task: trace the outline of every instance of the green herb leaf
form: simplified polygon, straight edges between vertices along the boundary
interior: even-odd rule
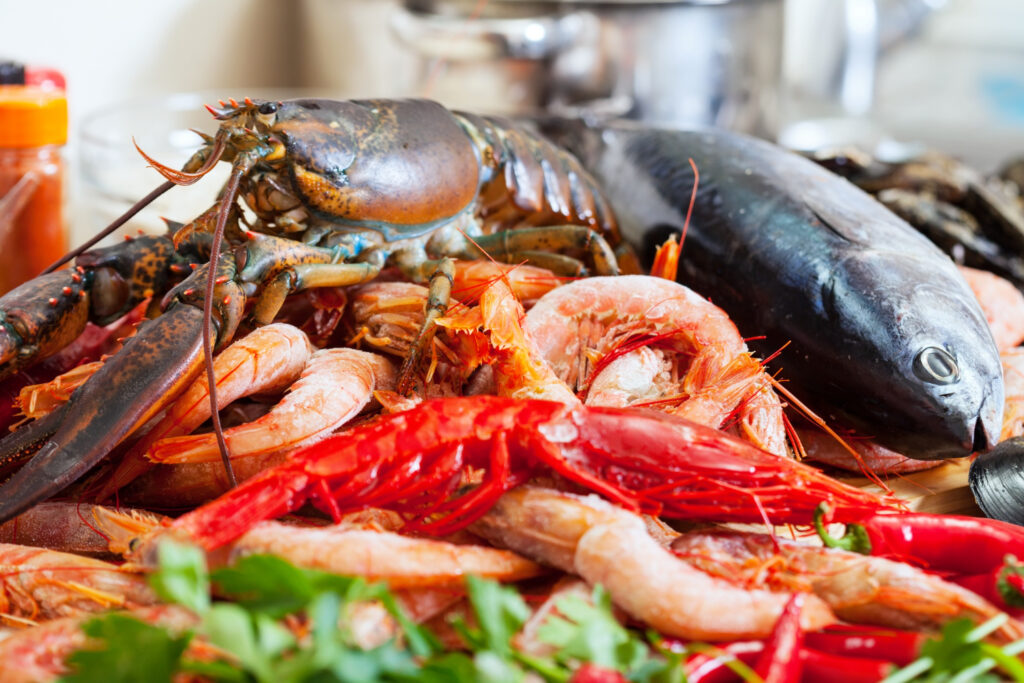
[[[576,595],[567,595],[556,603],[557,610],[565,618],[556,616],[547,620],[538,631],[538,639],[559,648],[558,658],[562,661],[573,660],[592,663],[598,666],[625,673],[640,666],[649,658],[649,648],[637,635],[622,626],[612,613],[610,595],[602,587],[596,586],[592,595],[592,603]]]
[[[510,641],[530,616],[530,610],[519,594],[514,588],[503,586],[499,583],[470,576],[466,579],[468,596],[479,626],[475,631],[465,630],[466,635],[477,650],[489,650],[506,659],[512,656]]]
[[[166,629],[148,624],[129,616],[114,613],[87,621],[81,628],[100,647],[80,650],[70,655],[67,662],[74,672],[60,679],[65,683],[109,683],[114,680],[120,683],[169,683],[192,636],[189,632],[180,636],[173,636]]]
[[[252,555],[240,559],[233,566],[215,570],[211,576],[220,593],[253,611],[262,612],[276,617],[302,610],[320,593],[333,592],[345,599],[357,599],[361,593],[366,591],[366,583],[360,579],[340,576],[316,570],[301,569],[276,556],[266,555]]]
[[[170,539],[164,539],[158,548],[159,571],[149,576],[149,583],[156,593],[165,601],[180,604],[200,614],[206,612],[210,606],[210,586],[203,552],[198,547],[179,543]]]
[[[883,683],[906,683],[913,681],[932,683],[972,683],[1000,679],[985,673],[997,667],[1016,681],[1024,681],[1024,666],[1016,657],[1024,647],[1024,641],[1017,641],[1001,648],[984,642],[984,638],[1004,624],[1008,618],[1006,614],[1000,614],[979,625],[966,618],[944,624],[940,638],[926,641],[921,650],[921,658],[888,676]]]

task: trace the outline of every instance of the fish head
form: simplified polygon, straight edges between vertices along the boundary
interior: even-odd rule
[[[863,433],[873,436],[884,445],[915,459],[940,459],[963,456],[992,447],[998,441],[1003,413],[1004,390],[999,352],[977,300],[953,264],[937,262],[935,258],[907,258],[906,253],[890,253],[876,250],[847,260],[825,299],[829,315],[843,324],[848,341],[845,352],[861,360],[857,365],[860,376],[853,381],[859,395],[842,398],[843,409]]]

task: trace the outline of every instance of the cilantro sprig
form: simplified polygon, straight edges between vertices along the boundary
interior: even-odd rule
[[[355,578],[298,568],[274,556],[248,556],[229,567],[207,572],[201,549],[168,541],[158,549],[159,568],[149,581],[162,600],[187,607],[199,617],[199,625],[192,631],[179,634],[120,613],[93,618],[85,626],[91,648],[74,653],[68,662],[73,672],[61,680],[71,683],[170,681],[177,672],[197,673],[211,680],[238,683],[289,683],[303,681],[357,683],[425,681],[429,683],[460,683],[464,681],[520,682],[532,674],[554,683],[566,683],[583,665],[594,665],[645,683],[672,683],[683,680],[679,654],[659,651],[635,632],[623,627],[613,616],[608,592],[596,587],[591,600],[568,595],[557,603],[557,613],[539,630],[538,638],[554,647],[555,655],[545,658],[524,655],[511,644],[532,612],[514,588],[474,577],[467,578],[467,595],[473,616],[472,625],[464,620],[452,624],[465,644],[466,652],[443,652],[434,635],[410,621],[386,587]],[[352,605],[371,600],[380,602],[400,624],[403,644],[394,640],[372,649],[359,649],[343,618]],[[214,662],[191,657],[188,645],[197,638],[222,657]],[[280,619],[297,614],[305,616],[308,632],[299,638]],[[212,601],[211,592],[226,600]]]
[[[887,677],[882,683],[981,683],[1004,680],[1008,676],[1012,681],[1024,682],[1024,663],[1016,656],[1024,652],[1024,640],[1019,640],[1001,647],[985,642],[985,638],[1003,625],[1010,617],[1002,613],[977,626],[970,619],[960,619],[946,623],[939,639],[930,639],[922,646],[921,657]],[[993,675],[988,672],[999,669],[1002,676]]]

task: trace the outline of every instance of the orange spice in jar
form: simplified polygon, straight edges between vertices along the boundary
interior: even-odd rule
[[[67,139],[67,103],[63,90],[19,85],[0,85],[0,296],[35,276],[68,251],[68,235],[66,223],[64,194],[65,166],[63,147]]]

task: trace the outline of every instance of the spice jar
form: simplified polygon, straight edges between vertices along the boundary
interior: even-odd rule
[[[65,169],[63,147],[67,139],[67,104],[63,90],[26,85],[0,85],[0,295],[36,276],[69,250],[64,201]]]

